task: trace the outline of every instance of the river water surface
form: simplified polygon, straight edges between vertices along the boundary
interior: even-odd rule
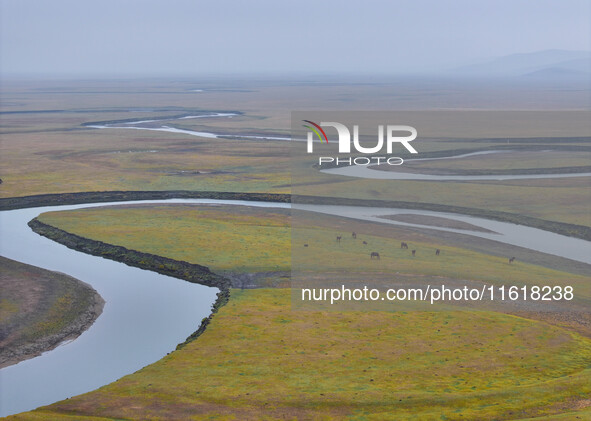
[[[92,285],[106,301],[103,312],[92,326],[78,338],[40,356],[0,370],[0,415],[3,416],[31,409],[95,389],[160,359],[197,329],[202,318],[207,317],[219,290],[128,266],[124,264],[78,252],[36,234],[27,226],[27,222],[42,212],[87,207],[83,206],[59,206],[0,212],[0,254],[5,257],[42,268],[65,273]]]
[[[447,181],[475,181],[537,179],[570,178],[591,176],[590,172],[580,173],[550,173],[528,174],[480,175],[441,175],[378,170],[371,166],[356,165],[321,170],[322,173],[369,179],[398,180]],[[162,118],[106,124],[92,124],[85,127],[100,129],[129,129],[155,131],[183,134],[205,138],[232,138],[258,140],[306,141],[306,139],[296,139],[285,136],[261,135],[227,134],[199,131],[177,128],[170,125],[162,125],[157,122],[166,121],[205,118],[232,118],[238,114],[232,113],[212,113],[195,116],[188,116],[169,118]],[[434,158],[419,158],[407,159],[406,161],[446,160],[464,158],[480,155],[512,152],[507,150],[487,150],[451,156]]]
[[[78,338],[40,356],[0,370],[0,415],[7,415],[28,410],[98,388],[160,359],[197,329],[201,319],[208,316],[218,290],[132,267],[113,261],[75,251],[32,232],[26,223],[43,212],[113,205],[168,203],[251,206],[262,207],[289,208],[291,204],[279,203],[200,199],[170,199],[57,206],[23,209],[0,212],[0,255],[28,264],[68,274],[92,285],[106,301],[103,313],[90,328]],[[433,229],[472,235],[547,253],[591,264],[591,242],[528,227],[457,214],[403,209],[295,204],[294,209],[390,224]],[[494,232],[485,232],[436,227],[384,219],[383,215],[394,215],[398,213],[437,216],[468,223]]]

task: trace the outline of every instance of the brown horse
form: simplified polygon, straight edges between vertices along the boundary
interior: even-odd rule
[[[414,258],[416,251],[416,250],[412,250],[412,255]]]
[[[372,260],[375,256],[376,259],[380,260],[380,256],[378,252],[371,252],[370,257]]]
[[[340,243],[342,236],[336,236],[336,241]]]
[[[367,242],[365,241],[363,241],[363,245],[367,245]]]
[[[403,242],[401,242],[401,244],[400,248],[403,249],[408,249],[408,247],[407,243]]]
[[[436,249],[435,255],[439,256],[440,254],[440,249]]]
[[[514,259],[515,261],[515,257],[511,257],[510,259],[509,257],[509,262],[510,264],[513,263]]]

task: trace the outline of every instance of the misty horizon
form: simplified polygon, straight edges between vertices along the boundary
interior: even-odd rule
[[[466,0],[447,2],[424,0],[410,3],[377,1],[344,3],[331,0],[316,2],[306,0],[293,5],[262,0],[245,3],[235,1],[199,2],[180,0],[166,3],[159,1],[87,1],[59,0],[50,2],[6,0],[0,4],[0,74],[4,77],[171,77],[256,75],[381,76],[448,76],[458,69],[517,54],[562,51],[589,55],[591,48],[590,25],[591,4],[578,0],[567,3],[553,0],[532,2],[527,0],[470,2]],[[567,72],[579,72],[579,68],[566,68]]]

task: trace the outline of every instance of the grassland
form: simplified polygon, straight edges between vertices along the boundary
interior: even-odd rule
[[[301,270],[336,271],[370,277],[380,273],[394,273],[479,281],[499,284],[508,282],[522,284],[534,282],[542,283],[573,284],[580,288],[581,297],[591,298],[587,277],[522,263],[509,266],[506,259],[448,245],[443,242],[434,242],[426,236],[411,236],[395,227],[359,222],[346,221],[333,217],[315,215],[297,227],[292,236],[288,210],[250,207],[187,205],[169,205],[163,204],[90,208],[86,209],[45,213],[38,217],[40,221],[80,236],[175,259],[208,266],[216,273],[278,272],[291,270],[291,244],[300,249],[298,266]],[[407,250],[400,250],[400,241],[408,241],[411,247],[419,251],[414,258]],[[369,251],[380,251],[382,259],[378,262],[369,260]],[[340,244],[335,243],[336,235],[348,234]],[[357,241],[350,238],[351,229],[358,233]],[[442,256],[435,256],[435,248],[441,249]],[[310,247],[302,247],[305,242]]]
[[[3,88],[1,127],[0,197],[63,192],[121,190],[165,190],[274,192],[443,204],[509,212],[554,221],[590,226],[588,178],[471,182],[369,181],[317,173],[308,159],[292,158],[286,142],[210,139],[171,133],[83,127],[87,122],[180,115],[205,110],[235,110],[243,113],[230,119],[202,119],[165,122],[179,128],[234,134],[287,134],[293,109],[395,110],[400,123],[417,126],[420,136],[414,144],[423,154],[447,155],[515,146],[523,153],[509,158],[506,154],[452,161],[462,171],[586,166],[589,150],[588,130],[588,90],[551,91],[530,87],[462,85],[408,80],[366,84],[263,81],[212,81],[134,82],[15,84]],[[399,419],[558,420],[590,417],[591,337],[589,311],[576,313],[576,320],[553,317],[546,312],[518,312],[527,318],[487,311],[450,310],[433,312],[371,311],[290,311],[291,290],[261,288],[232,291],[230,301],[212,319],[203,335],[156,363],[96,391],[11,418],[27,420],[84,419]],[[323,216],[312,220],[300,219],[294,232],[285,211],[164,205],[81,210],[43,215],[40,220],[78,235],[197,264],[231,276],[237,287],[287,286],[285,272],[291,268],[290,246],[301,248],[299,267],[331,273],[358,283],[382,280],[522,284],[537,282],[578,285],[578,307],[588,310],[591,297],[587,268],[569,270],[568,262],[484,243],[474,244],[402,229]],[[424,161],[416,169],[446,170],[445,161]],[[371,261],[360,240],[382,255],[380,262]],[[414,259],[398,245],[404,240],[419,251]],[[514,265],[507,264],[506,252],[519,256]],[[551,156],[538,154],[544,149],[555,149]],[[358,243],[350,239],[350,231],[358,232]],[[337,248],[334,237],[345,235]],[[293,191],[289,169],[294,170]],[[445,110],[469,107],[471,111]]]
[[[41,269],[0,257],[0,287],[2,294],[0,301],[0,368],[35,356],[56,346],[62,341],[75,338],[88,328],[101,313],[104,302],[94,289],[69,276]]]
[[[587,97],[575,90],[552,94],[529,87],[520,88],[498,86],[493,90],[470,84],[452,90],[442,81],[439,93],[435,84],[426,92],[422,81],[390,81],[354,85],[332,81],[328,84],[308,83],[286,84],[279,81],[205,81],[199,81],[205,92],[191,92],[196,82],[136,82],[22,83],[6,84],[3,88],[1,124],[0,198],[48,193],[117,190],[193,190],[288,193],[291,189],[290,152],[286,142],[209,139],[181,134],[119,129],[91,129],[82,124],[98,121],[169,117],[212,110],[241,111],[241,115],[228,119],[219,118],[167,121],[162,123],[193,130],[227,133],[289,134],[291,109],[371,110],[392,109],[400,122],[417,125],[420,135],[414,144],[422,154],[466,152],[512,146],[538,150],[572,147],[588,152],[589,140],[573,138],[588,135]],[[510,212],[563,222],[591,226],[587,210],[589,179],[526,180],[449,183],[413,181],[392,181],[379,186],[366,180],[316,174],[309,161],[295,162],[294,193],[348,197],[446,204]],[[507,169],[580,166],[586,158],[564,151],[546,159],[534,154],[526,160],[516,158],[511,166],[505,158],[491,156],[482,161],[490,169]],[[479,158],[453,162],[467,169],[478,166]],[[440,109],[462,104],[462,110]],[[511,110],[495,111],[510,102]],[[494,138],[482,143],[471,139]],[[468,103],[473,110],[464,111]],[[319,183],[300,188],[307,183]]]
[[[290,271],[290,241],[289,210],[275,210],[270,212],[262,208],[214,206],[171,205],[153,206],[137,205],[139,206],[109,207],[42,214],[40,221],[77,235],[179,260],[206,265],[215,272],[231,270],[242,272],[273,271]]]
[[[350,312],[290,311],[290,289],[232,290],[230,302],[218,312],[202,336],[159,362],[99,390],[20,416],[14,419],[49,419],[62,416],[124,418],[262,419],[348,417],[355,419],[514,419],[573,411],[587,406],[591,341],[572,331],[591,332],[550,320],[553,325],[504,314],[481,311],[386,311]],[[42,214],[41,220],[76,234],[196,263],[205,258],[213,269],[232,272],[271,271],[289,264],[290,239],[287,214],[281,210],[243,207],[179,205],[146,205],[120,208],[100,208]],[[366,223],[352,223],[324,216],[296,230],[312,245],[305,249],[304,259],[311,267],[329,271],[343,268],[358,281],[362,275],[372,279],[389,273],[406,280],[417,277],[450,281],[460,278],[473,281],[526,283],[533,280],[587,284],[588,278],[523,263],[509,267],[500,258],[428,241],[424,236],[411,237],[411,245],[421,251],[417,260],[398,248],[402,231]],[[354,228],[373,249],[386,250],[378,266],[367,257],[355,240],[347,238],[337,247],[333,235]],[[207,245],[227,241],[231,244],[207,255]],[[434,257],[434,247],[441,248],[443,260]]]
[[[515,419],[566,411],[584,401],[591,392],[590,379],[591,341],[539,322],[493,313],[448,312],[363,312],[359,313],[289,312],[289,289],[260,290],[233,290],[229,304],[222,308],[201,337],[156,363],[99,390],[10,418],[19,420],[82,418],[86,416],[104,419],[324,419],[332,417],[356,419],[451,419]]]

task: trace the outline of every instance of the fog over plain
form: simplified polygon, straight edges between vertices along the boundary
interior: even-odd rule
[[[125,77],[156,76],[190,76],[232,74],[369,74],[390,75],[419,74],[449,74],[450,69],[486,62],[507,55],[549,50],[562,50],[578,52],[591,50],[591,3],[585,0],[547,0],[475,1],[465,0],[369,1],[305,0],[294,2],[266,0],[241,1],[235,0],[200,1],[188,0],[159,1],[73,0],[36,1],[32,0],[1,0],[0,8],[0,74],[4,76]]]

